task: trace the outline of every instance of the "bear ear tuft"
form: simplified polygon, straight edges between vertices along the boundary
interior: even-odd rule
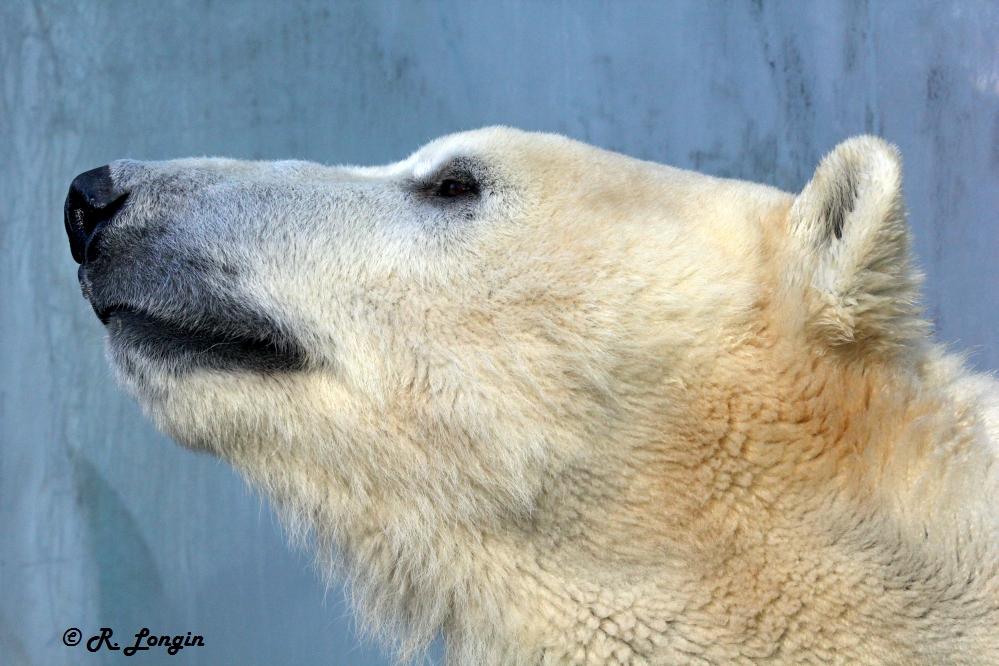
[[[913,268],[909,251],[910,239],[902,197],[902,169],[897,149],[877,137],[863,136],[846,140],[825,157],[791,209],[789,222],[793,241],[800,258],[798,277],[804,282],[808,332],[825,345],[851,351],[891,353],[926,335],[926,326],[919,309],[920,274]]]

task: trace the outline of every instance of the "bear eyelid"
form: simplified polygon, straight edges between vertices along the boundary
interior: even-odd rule
[[[430,177],[416,181],[416,189],[437,194],[445,183],[458,183],[465,187],[465,191],[473,190],[478,191],[479,187],[478,180],[470,173],[463,170],[460,171],[448,169],[437,173]]]
[[[441,198],[450,199],[477,194],[479,190],[478,183],[472,179],[461,177],[456,178],[452,177],[448,177],[438,182],[433,191],[435,195]]]
[[[478,164],[467,158],[455,158],[445,163],[426,176],[418,178],[413,181],[413,189],[436,200],[447,201],[467,198],[481,194],[481,179],[475,174],[479,169],[473,168],[473,164]]]

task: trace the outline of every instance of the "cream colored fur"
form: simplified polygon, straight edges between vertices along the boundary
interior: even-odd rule
[[[917,306],[918,277],[910,265],[898,153],[878,138],[848,140],[825,159],[800,197],[750,183],[717,179],[616,155],[556,136],[494,128],[440,139],[399,164],[373,170],[200,161],[156,168],[215,173],[220,183],[252,180],[289,194],[255,252],[234,248],[256,272],[238,288],[304,339],[316,364],[299,373],[167,372],[113,354],[122,376],[160,427],[188,446],[209,450],[229,461],[273,498],[298,533],[310,532],[324,566],[349,577],[362,619],[409,658],[442,630],[451,664],[999,664],[999,388],[990,378],[974,375],[929,340]],[[495,181],[465,221],[426,222],[390,189],[403,180],[425,176],[456,155],[485,163]],[[348,186],[361,193],[320,205],[317,193]],[[219,217],[231,203],[220,189],[216,203],[202,208]],[[238,210],[252,218],[255,202],[244,197]]]

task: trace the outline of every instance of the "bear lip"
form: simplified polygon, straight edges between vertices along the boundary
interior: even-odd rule
[[[306,353],[299,343],[285,335],[280,335],[270,327],[255,327],[252,334],[246,332],[247,326],[217,321],[196,325],[179,323],[153,313],[143,308],[120,304],[113,304],[105,307],[93,306],[98,317],[107,329],[113,344],[138,352],[143,356],[177,370],[201,368],[219,370],[248,370],[267,373],[300,370],[306,367]]]

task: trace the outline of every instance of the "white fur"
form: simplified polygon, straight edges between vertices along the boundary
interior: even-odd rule
[[[702,176],[601,151],[560,137],[493,128],[439,139],[401,163],[373,169],[203,160],[112,166],[116,179],[134,193],[122,230],[165,216],[176,222],[162,242],[176,255],[196,247],[237,268],[235,282],[217,281],[301,339],[313,363],[304,371],[280,373],[165,370],[139,353],[110,349],[120,375],[159,426],[187,446],[210,450],[232,463],[273,498],[298,534],[310,531],[323,565],[349,576],[362,618],[409,658],[443,629],[450,664],[999,664],[999,388],[930,344],[916,306],[918,279],[910,266],[897,153],[877,138],[856,138],[834,150],[798,199],[768,187]],[[493,179],[474,205],[461,215],[407,195],[410,180],[428,178],[455,157],[479,159]],[[183,315],[183,295],[154,307]]]

